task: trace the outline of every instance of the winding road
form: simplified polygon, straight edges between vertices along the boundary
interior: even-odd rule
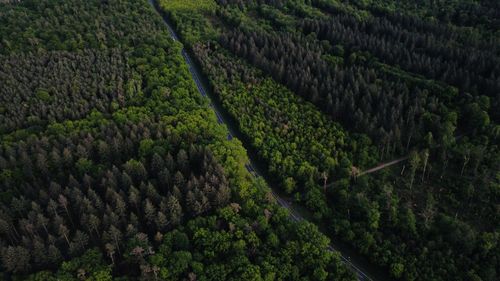
[[[214,102],[211,96],[207,94],[207,89],[200,79],[201,75],[193,63],[188,53],[183,48],[182,55],[188,65],[190,72],[201,95],[210,99],[211,103],[210,106],[214,111],[220,124],[226,124],[229,131],[227,138],[231,140],[235,134],[235,129],[229,123],[225,122],[223,115],[214,103]],[[358,280],[363,281],[376,281],[372,278],[366,273],[366,270],[361,268],[362,266],[353,262],[346,254],[339,251],[331,245],[330,245],[327,250],[340,253],[341,260],[356,274]],[[306,220],[289,202],[281,197],[271,188],[271,194],[279,205],[285,208],[289,211],[290,217],[292,220],[297,222]],[[263,177],[255,168],[254,161],[249,155],[250,162],[246,164],[247,170],[255,177]],[[170,33],[173,40],[180,41],[176,33],[169,23],[166,18],[163,18],[166,26]],[[154,1],[155,0],[148,0],[155,10],[162,15]]]

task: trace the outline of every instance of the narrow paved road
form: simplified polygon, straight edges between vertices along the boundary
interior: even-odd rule
[[[183,48],[182,55],[188,64],[189,70],[201,95],[210,99],[211,103],[211,107],[214,111],[220,124],[227,124],[223,119],[222,115],[214,105],[211,97],[207,95],[207,91],[200,79],[200,75],[201,75],[195,67],[188,53]],[[341,252],[337,250],[331,245],[329,245],[328,249],[335,252],[339,252],[342,260],[357,276],[358,280],[363,281],[374,281],[364,270],[360,269],[360,265],[354,265],[352,261]],[[271,193],[279,205],[285,208],[289,211],[291,219],[298,222],[300,221],[304,221],[305,219],[289,202],[279,196],[275,191],[271,189]],[[252,158],[246,166],[247,170],[255,177],[263,177],[254,167]],[[179,41],[179,39],[176,33],[170,25],[168,21],[164,18],[164,22],[171,35],[174,40]],[[227,137],[229,140],[233,138],[234,132],[232,127],[227,125],[229,132]],[[153,0],[148,0],[151,5],[159,12]]]

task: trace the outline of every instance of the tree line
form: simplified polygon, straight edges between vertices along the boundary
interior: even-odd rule
[[[7,133],[15,129],[20,129],[32,126],[44,126],[50,122],[79,119],[89,114],[91,110],[96,109],[101,112],[111,112],[126,105],[126,101],[133,100],[127,96],[126,89],[131,74],[126,63],[127,58],[117,49],[113,49],[108,52],[104,52],[93,50],[86,50],[76,53],[61,51],[35,54],[23,54],[8,56],[1,60],[1,68],[3,85],[0,95],[2,103],[0,121],[2,125],[0,129],[1,133]]]
[[[334,44],[340,44],[348,54],[361,50],[369,52],[383,62],[392,65],[397,65],[407,71],[419,74],[431,79],[440,80],[458,87],[463,91],[477,95],[482,94],[494,97],[499,91],[500,87],[498,78],[500,74],[499,59],[495,52],[485,49],[478,49],[467,45],[463,46],[458,45],[456,41],[444,39],[447,35],[436,32],[424,32],[409,30],[406,25],[394,24],[385,18],[373,18],[363,21],[359,21],[352,15],[341,14],[327,20],[305,20],[301,27],[306,34],[314,32],[320,40],[327,40]]]
[[[354,280],[354,276],[342,263],[338,254],[328,251],[329,240],[310,223],[291,223],[286,211],[276,205],[264,181],[250,177],[244,166],[249,161],[239,140],[227,140],[227,129],[218,123],[206,100],[198,93],[181,54],[182,46],[171,39],[159,16],[146,1],[88,1],[28,0],[14,4],[0,4],[3,66],[0,79],[6,87],[0,94],[1,99],[8,102],[0,114],[9,126],[0,135],[0,278],[11,280],[260,280],[268,279],[311,280]]]
[[[471,36],[460,27],[416,17],[401,10],[379,12],[333,1],[218,1],[219,6],[214,15],[197,14],[211,19],[209,24],[202,28],[211,34],[218,34],[216,41],[202,35],[195,43],[188,42],[222,104],[234,118],[252,146],[265,163],[277,186],[290,193],[290,199],[312,211],[315,222],[326,225],[330,235],[349,244],[394,278],[402,280],[447,280],[451,277],[460,280],[494,280],[498,273],[498,214],[495,202],[498,198],[498,136],[496,92],[487,93],[475,71],[487,78],[496,73],[495,56],[494,35],[485,28]],[[390,62],[390,55],[383,59],[383,53],[406,53],[411,58],[438,58],[441,64],[463,69],[460,84],[444,79],[444,67],[432,74],[405,67],[405,59]],[[355,178],[356,171],[400,155],[408,155],[408,160],[373,174]],[[314,26],[320,22],[338,22],[346,37],[329,40],[322,35],[332,28],[329,24]],[[335,138],[335,150],[329,150],[330,144],[317,140],[343,134],[343,139]],[[468,74],[472,85],[476,82],[480,90],[460,85]],[[176,22],[177,27],[195,29],[197,22]],[[334,159],[331,172],[323,170],[329,157]],[[380,44],[379,49],[362,48],[363,44]],[[466,64],[467,59],[475,59],[479,65]],[[432,64],[421,63],[422,68],[432,69]],[[349,33],[352,28],[361,31],[361,35]],[[322,6],[318,2],[330,3]]]

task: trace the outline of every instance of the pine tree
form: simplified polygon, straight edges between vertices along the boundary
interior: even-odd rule
[[[176,197],[172,196],[169,196],[167,204],[168,214],[169,221],[170,221],[173,226],[175,226],[179,225],[182,219],[183,215],[182,208],[179,202]]]

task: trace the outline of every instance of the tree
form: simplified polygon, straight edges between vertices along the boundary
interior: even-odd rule
[[[155,153],[154,153],[151,159],[151,170],[153,174],[154,175],[158,175],[158,177],[160,173],[164,168],[165,164],[163,159],[159,154]]]
[[[114,245],[110,243],[107,243],[106,242],[105,247],[107,254],[111,260],[113,265],[115,264],[114,258],[115,252],[116,249]]]
[[[464,172],[466,165],[469,163],[470,159],[471,150],[470,147],[466,147],[464,148],[463,157],[463,163],[460,174],[462,176]]]
[[[409,160],[410,172],[410,184],[409,188],[411,192],[413,184],[413,183],[416,171],[420,163],[420,158],[417,152],[416,151],[412,151],[409,156]]]
[[[400,263],[394,263],[392,264],[391,265],[391,275],[395,277],[396,278],[401,278],[404,271],[404,265]]]
[[[221,184],[221,185],[217,191],[214,202],[216,207],[221,207],[228,203],[230,201],[231,197],[231,191],[230,187],[224,184]]]
[[[472,104],[467,105],[466,110],[467,118],[467,122],[469,129],[470,130],[471,130],[475,133],[483,129],[490,124],[490,119],[488,114],[480,105],[476,103],[472,103]]]
[[[152,151],[154,145],[154,141],[151,139],[142,139],[139,146],[139,156],[142,157],[149,156]]]
[[[188,170],[189,163],[189,159],[187,154],[185,150],[184,149],[180,149],[177,155],[177,164],[178,164],[180,169],[183,173],[187,173],[189,169]]]
[[[169,186],[170,188],[172,184],[172,178],[170,173],[168,169],[166,167],[159,172],[158,177],[159,182],[161,191],[164,191],[168,190]]]
[[[49,245],[47,252],[48,253],[47,258],[50,264],[55,265],[60,264],[58,263],[62,260],[62,256],[60,250],[54,245]]]
[[[47,250],[45,245],[39,236],[33,241],[33,247],[32,256],[34,264],[38,267],[42,267],[46,265],[47,263]]]
[[[164,230],[165,232],[167,225],[168,227],[169,222],[165,214],[164,213],[159,211],[157,214],[155,221],[156,225],[158,230],[163,232]]]
[[[68,228],[63,224],[59,224],[58,234],[64,238],[68,245],[69,246],[70,246],[70,242],[68,237],[69,233],[70,233]]]
[[[112,225],[104,234],[104,238],[108,241],[112,243],[119,254],[120,252],[120,245],[122,241],[123,234],[122,233],[119,229]]]
[[[422,153],[421,159],[422,159],[423,164],[422,179],[422,183],[424,180],[424,178],[426,170],[427,164],[429,157],[429,153],[428,149],[425,149]]]
[[[30,262],[31,256],[29,250],[23,247],[19,246],[13,247],[14,246],[9,246],[2,251],[2,263],[6,270],[15,273],[28,272],[30,268]]]
[[[403,207],[399,214],[399,224],[405,235],[409,237],[414,236],[417,234],[416,225],[416,219],[414,214],[411,208],[405,207]]]
[[[59,193],[58,201],[59,203],[64,209],[65,210],[69,220],[73,224],[71,217],[71,215],[67,207],[68,207],[68,201],[64,195],[60,194]]]
[[[127,161],[125,165],[125,169],[127,174],[131,175],[133,179],[137,182],[140,182],[147,179],[147,172],[142,162],[132,159],[128,161]]]
[[[89,239],[88,235],[79,230],[77,230],[70,244],[70,252],[72,256],[78,256],[82,254],[88,245],[89,241]]]
[[[283,185],[284,189],[287,194],[291,194],[294,191],[295,187],[295,180],[291,177],[287,177],[289,178],[286,178]]]
[[[146,199],[144,203],[144,213],[146,220],[147,218],[147,223],[151,225],[154,224],[155,219],[156,215],[156,209],[149,199]]]
[[[429,228],[431,224],[436,212],[436,208],[435,205],[436,203],[433,195],[431,194],[433,193],[428,193],[427,196],[426,204],[425,208],[422,213],[423,219],[424,217],[424,226],[427,228]]]
[[[178,200],[173,196],[169,196],[167,204],[168,213],[168,217],[172,225],[175,226],[180,224],[183,215],[182,208]]]

